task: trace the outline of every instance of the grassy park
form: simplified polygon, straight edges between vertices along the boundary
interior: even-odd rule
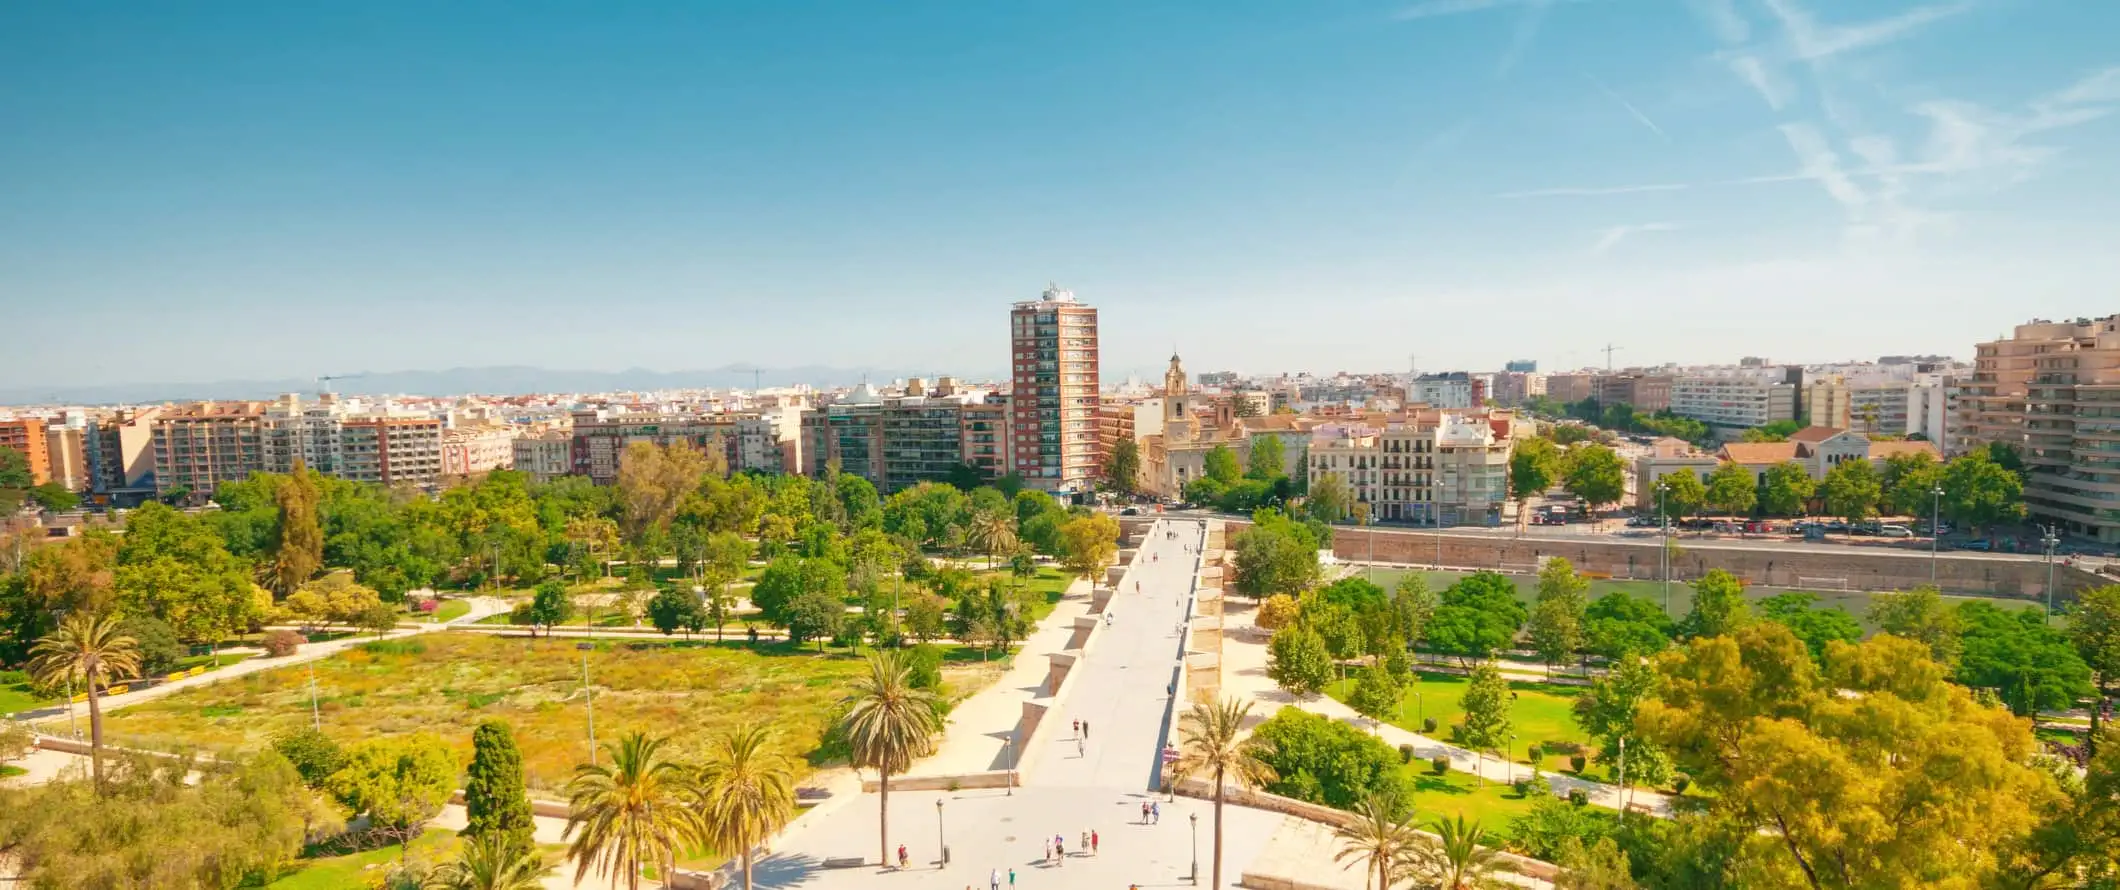
[[[1533,798],[1520,795],[1507,783],[1490,780],[1483,784],[1472,774],[1453,770],[1441,775],[1432,773],[1424,762],[1417,761],[1404,767],[1414,788],[1413,805],[1417,820],[1425,825],[1437,818],[1449,819],[1461,815],[1468,821],[1478,821],[1485,830],[1504,840],[1512,838],[1512,820],[1531,811],[1535,802]],[[1584,810],[1593,818],[1618,822],[1618,813],[1595,808]]]
[[[482,719],[498,717],[511,722],[523,751],[526,780],[534,789],[557,789],[587,754],[587,710],[582,687],[583,655],[572,640],[535,640],[444,632],[412,639],[368,644],[314,663],[318,713],[323,731],[344,743],[387,734],[433,731],[468,754],[470,730]],[[631,729],[670,734],[680,755],[741,720],[763,720],[779,728],[793,753],[816,749],[836,701],[862,665],[856,654],[797,652],[776,644],[755,651],[737,644],[633,644],[600,640],[588,655],[597,736],[605,741]],[[290,669],[262,672],[183,692],[110,715],[106,730],[113,743],[167,750],[241,751],[261,747],[278,735],[311,724],[309,671]],[[971,685],[963,680],[976,666],[958,666],[945,671],[954,687]],[[974,653],[954,653],[953,665],[978,658]]]
[[[1588,744],[1591,740],[1573,721],[1572,705],[1581,688],[1512,680],[1511,720],[1518,742],[1509,752],[1512,758],[1521,758],[1526,746],[1535,741],[1561,741]],[[1422,717],[1435,719],[1439,725],[1435,736],[1447,741],[1450,727],[1463,717],[1461,699],[1469,684],[1467,676],[1423,670],[1404,698],[1399,714],[1386,722],[1412,732],[1422,733]],[[1335,682],[1326,688],[1327,695],[1344,703],[1352,693],[1356,681],[1351,673],[1349,679]]]
[[[1361,569],[1364,577],[1389,591],[1406,575],[1417,573],[1423,576],[1432,590],[1440,591],[1466,574],[1461,572],[1387,568]],[[1593,600],[1613,592],[1622,592],[1657,603],[1664,602],[1665,586],[1659,581],[1594,579],[1590,582],[1589,597]],[[1807,590],[1818,598],[1817,608],[1842,608],[1871,630],[1864,616],[1873,596],[1872,592],[1852,590]],[[1692,587],[1675,579],[1669,586],[1670,614],[1683,617],[1691,608]],[[1952,604],[1969,600],[1989,602],[2003,609],[2037,608],[2039,604],[2025,599],[1994,597],[1973,597],[1945,595],[1945,601]],[[1508,574],[1508,578],[1516,585],[1518,598],[1529,605],[1536,599],[1537,579],[1536,574]],[[1750,586],[1745,589],[1747,598],[1756,602],[1791,590],[1787,588]]]

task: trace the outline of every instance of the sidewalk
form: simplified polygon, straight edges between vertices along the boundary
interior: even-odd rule
[[[1023,705],[1041,695],[1049,668],[1048,655],[1062,651],[1072,635],[1074,620],[1089,613],[1091,583],[1079,578],[1071,584],[1053,610],[1020,646],[1008,671],[991,684],[958,704],[951,712],[936,754],[915,763],[908,775],[953,775],[1013,768],[1010,752],[1016,727],[1023,716]]]

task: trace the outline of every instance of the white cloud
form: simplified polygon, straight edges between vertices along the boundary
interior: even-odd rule
[[[1689,188],[1688,184],[1678,183],[1607,187],[1563,187],[1517,191],[1498,194],[1497,198],[1512,199],[1559,197],[1591,197],[1653,192],[1663,192],[1680,191]]]
[[[1732,0],[1691,0],[1690,4],[1697,16],[1705,21],[1710,29],[1723,44],[1730,45],[1744,44],[1750,37],[1749,24],[1738,12]]]
[[[1831,198],[1853,212],[1867,205],[1870,201],[1867,195],[1842,168],[1839,157],[1816,128],[1806,123],[1784,123],[1779,129],[1797,156],[1803,177],[1819,182]]]
[[[1918,7],[1888,18],[1852,25],[1821,25],[1791,0],[1763,0],[1765,6],[1780,22],[1797,57],[1810,62],[1857,49],[1885,45],[1898,40],[1925,25],[1965,12],[1971,8],[1971,3],[1964,2]]]
[[[1537,34],[1552,0],[1528,0],[1509,44],[1497,65],[1497,77],[1506,76],[1529,49],[1535,41]]]
[[[1779,111],[1788,101],[1786,91],[1775,76],[1770,73],[1757,57],[1745,54],[1737,54],[1725,58],[1726,65],[1758,93],[1771,109]]]
[[[1589,251],[1593,255],[1602,255],[1633,235],[1652,232],[1671,231],[1683,228],[1682,224],[1671,222],[1653,222],[1649,223],[1613,226],[1602,230],[1597,241]]]
[[[1666,142],[1670,142],[1670,137],[1661,127],[1638,108],[1598,79],[1592,76],[1591,81],[1610,98],[1620,105],[1641,124]]]

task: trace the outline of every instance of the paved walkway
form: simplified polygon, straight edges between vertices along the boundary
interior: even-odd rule
[[[944,736],[935,754],[916,763],[908,775],[955,775],[1013,768],[1019,757],[1016,729],[1023,713],[1023,704],[1039,696],[1047,675],[1050,654],[1063,651],[1072,634],[1073,622],[1089,612],[1091,583],[1079,579],[1068,588],[1047,618],[1023,642],[1007,671],[990,685],[959,703],[950,713]]]
[[[1283,706],[1291,705],[1375,733],[1390,745],[1412,744],[1417,760],[1448,755],[1453,769],[1503,783],[1527,776],[1533,768],[1494,757],[1476,755],[1469,750],[1388,724],[1376,725],[1343,703],[1322,695],[1300,699],[1279,688],[1266,674],[1268,634],[1254,625],[1255,607],[1231,608],[1225,618],[1229,631],[1224,638],[1224,692],[1249,698],[1258,703],[1254,713],[1269,716]],[[1541,771],[1559,796],[1573,789],[1583,789],[1593,804],[1618,810],[1622,802],[1620,787],[1581,779],[1562,773]],[[1637,787],[1626,793],[1625,802],[1664,816],[1670,815],[1670,802],[1665,794]]]

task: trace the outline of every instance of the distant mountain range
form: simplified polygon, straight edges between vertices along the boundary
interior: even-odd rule
[[[346,395],[410,395],[443,396],[473,393],[495,395],[560,392],[586,393],[694,388],[752,388],[755,382],[766,387],[806,384],[819,387],[849,386],[868,380],[878,384],[905,377],[930,375],[893,369],[813,366],[756,369],[746,364],[706,370],[658,371],[637,368],[618,371],[560,370],[521,366],[461,368],[433,371],[398,371],[357,374],[330,381],[331,391]],[[316,379],[290,379],[74,386],[0,387],[0,404],[132,404],[209,399],[233,400],[270,399],[289,392],[312,394],[320,389]],[[967,380],[993,379],[993,372],[962,376]]]

